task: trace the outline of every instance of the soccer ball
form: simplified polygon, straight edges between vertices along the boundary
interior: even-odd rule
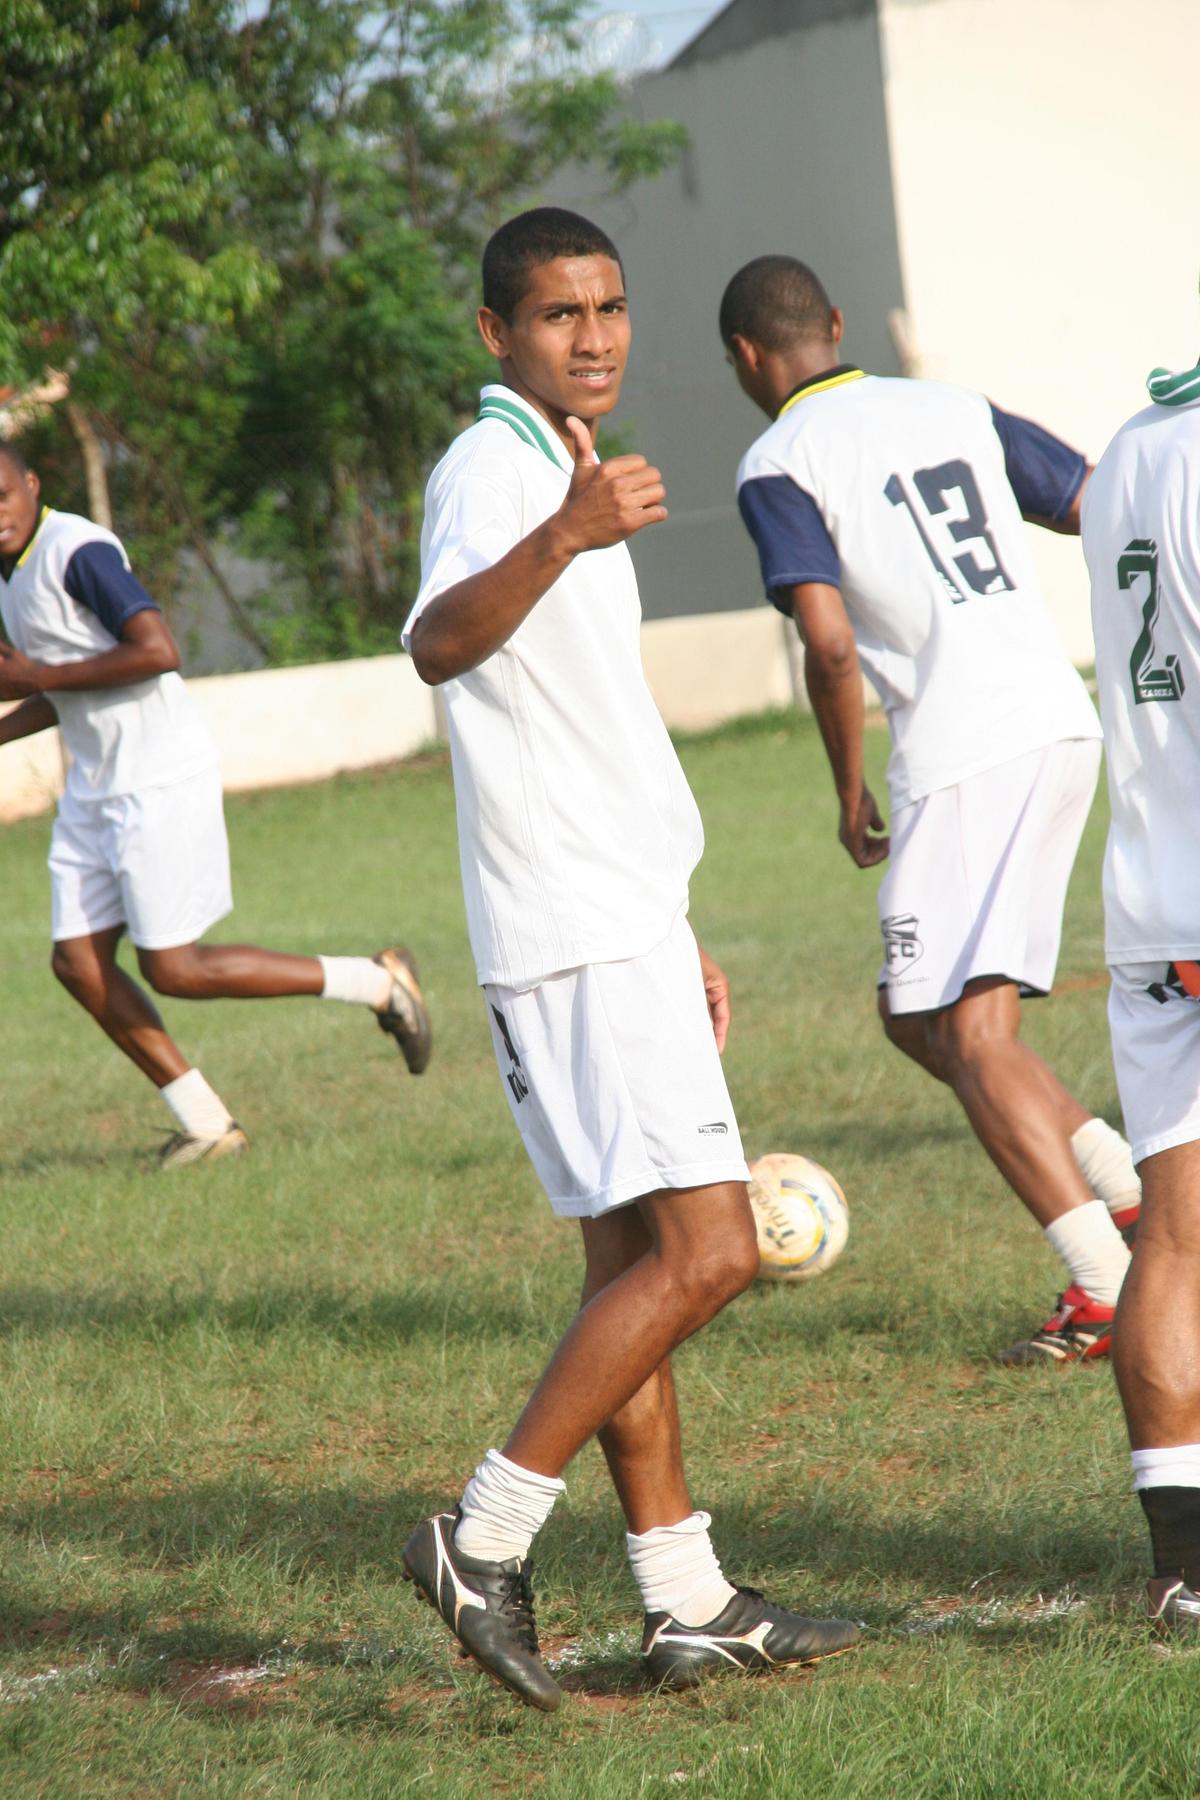
[[[836,1261],[847,1241],[849,1229],[848,1204],[836,1180],[820,1165],[805,1156],[772,1152],[751,1164],[749,1194],[756,1225],[760,1257],[759,1280],[796,1282],[824,1272]]]

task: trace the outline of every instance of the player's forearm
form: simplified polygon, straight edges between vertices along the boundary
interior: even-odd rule
[[[863,738],[864,708],[861,671],[852,641],[827,652],[808,646],[805,653],[805,676],[810,702],[824,743],[839,801],[844,809],[857,806],[863,790],[864,776]]]
[[[22,701],[0,719],[0,745],[12,743],[54,727],[58,724],[58,716],[50,700],[43,694],[38,694]]]
[[[429,685],[438,685],[478,666],[506,643],[538,602],[564,572],[577,552],[557,515],[535,529],[494,565],[462,580],[432,600],[418,618],[411,633],[411,653],[418,675]]]
[[[178,653],[172,644],[121,641],[111,650],[96,656],[59,664],[34,664],[39,692],[100,690],[134,684],[176,670],[179,666]]]

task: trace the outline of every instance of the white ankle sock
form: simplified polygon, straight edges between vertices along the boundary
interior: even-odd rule
[[[1049,1244],[1065,1263],[1072,1282],[1078,1285],[1101,1305],[1115,1305],[1130,1259],[1129,1253],[1103,1202],[1098,1199],[1069,1210],[1045,1228],[1044,1234]]]
[[[161,1096],[182,1129],[194,1137],[220,1138],[234,1122],[225,1105],[195,1067],[158,1090]]]
[[[490,1449],[467,1485],[461,1503],[462,1517],[455,1534],[455,1544],[465,1555],[490,1561],[525,1560],[534,1536],[549,1515],[558,1496],[566,1489],[562,1479],[547,1477],[517,1465],[494,1448]]]
[[[1105,1203],[1111,1214],[1122,1214],[1140,1205],[1141,1187],[1128,1142],[1102,1119],[1092,1117],[1071,1136],[1071,1148],[1078,1166],[1094,1195]]]
[[[347,957],[318,955],[317,959],[325,976],[321,998],[368,1006],[377,1012],[385,1007],[391,993],[392,979],[388,971],[368,957]]]
[[[676,1524],[625,1536],[631,1564],[647,1613],[666,1613],[683,1625],[695,1627],[707,1624],[721,1613],[737,1592],[724,1578],[709,1536],[710,1515],[700,1510]]]
[[[1200,1488],[1200,1443],[1160,1448],[1148,1448],[1131,1452],[1135,1489],[1164,1486]]]

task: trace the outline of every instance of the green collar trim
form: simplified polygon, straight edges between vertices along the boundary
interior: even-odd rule
[[[1200,366],[1176,373],[1160,367],[1153,370],[1147,379],[1147,387],[1153,401],[1157,404],[1165,406],[1181,406],[1200,399]]]
[[[477,420],[492,419],[507,425],[530,447],[538,450],[562,472],[563,466],[543,428],[527,410],[495,393],[489,393],[482,397]]]

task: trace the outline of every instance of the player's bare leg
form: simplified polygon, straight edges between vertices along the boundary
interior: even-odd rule
[[[1041,1225],[1046,1226],[1071,1208],[1088,1204],[1093,1198],[1075,1163],[1048,1070],[1037,1055],[1019,1040],[1020,1002],[1016,985],[1001,978],[985,978],[968,983],[961,998],[951,1006],[924,1015],[930,1057],[958,1097],[979,1139],[1001,1173]]]
[[[1035,1217],[1066,1266],[1070,1281],[1050,1322],[1003,1354],[1002,1360],[1015,1363],[1074,1360],[1106,1354],[1111,1337],[1113,1312],[1129,1260],[1127,1249],[1104,1201],[1094,1198],[1072,1147],[1073,1136],[1090,1117],[1042,1060],[1019,1039],[1020,1003],[1017,985],[999,976],[970,981],[956,1004],[932,1012],[891,1017],[883,991],[879,1008],[890,1040],[955,1092],[980,1142],[1009,1185]]]
[[[676,1347],[710,1321],[728,1303],[749,1286],[758,1269],[757,1240],[745,1184],[728,1183],[696,1189],[663,1191],[636,1202],[650,1241],[645,1251],[583,1306],[566,1333],[503,1449],[506,1458],[545,1476],[558,1477],[577,1451],[626,1405]]]
[[[709,1515],[693,1512],[682,1465],[679,1422],[668,1355],[749,1284],[758,1268],[757,1239],[743,1182],[661,1192],[584,1226],[587,1267],[581,1307],[501,1453],[490,1451],[469,1484],[458,1513],[441,1515],[417,1528],[405,1549],[406,1568],[421,1590],[480,1661],[530,1703],[552,1711],[561,1694],[538,1656],[526,1562],[528,1547],[561,1489],[560,1471],[591,1436],[598,1434],[631,1530],[626,1542],[647,1612],[642,1659],[652,1681],[687,1686],[714,1668],[782,1668],[836,1653],[857,1641],[860,1629],[851,1622],[812,1620],[771,1605],[754,1590],[735,1588],[725,1580],[708,1535]]]
[[[70,994],[92,1016],[117,1047],[160,1089],[186,1073],[190,1065],[168,1034],[161,1017],[147,995],[120,966],[115,955],[125,927],[115,926],[103,931],[54,943],[51,964],[54,975]]]
[[[1149,1156],[1140,1166],[1143,1185],[1143,1213],[1135,1255],[1121,1296],[1113,1363],[1133,1448],[1200,1443],[1200,1140]]]
[[[384,1029],[396,1039],[410,1069],[417,1073],[427,1065],[431,1044],[429,1021],[411,957],[402,949],[381,952],[377,959],[296,956],[248,946],[210,946],[197,943],[161,949],[136,949],[140,970],[157,993],[181,998],[263,998],[316,994],[369,1006]],[[221,1099],[173,1042],[150,998],[120,966],[116,955],[123,925],[54,944],[52,966],[55,975],[130,1060],[158,1087],[179,1128],[161,1153],[160,1167],[168,1169],[246,1149],[248,1140]]]
[[[325,977],[318,957],[293,955],[246,945],[210,945],[194,943],[166,949],[137,949],[138,966],[155,991],[164,996],[194,999],[230,997],[263,998],[322,994]]]
[[[692,1514],[692,1506],[683,1467],[679,1416],[670,1362],[665,1359],[624,1406],[619,1409],[599,1432],[599,1442],[631,1533],[641,1534],[657,1526],[672,1525]],[[637,1207],[627,1206],[594,1220],[582,1220],[586,1268],[581,1304],[585,1305],[650,1249],[653,1240]]]
[[[1200,1141],[1193,1141],[1150,1156],[1139,1166],[1143,1184],[1143,1210],[1135,1255],[1121,1295],[1114,1338],[1113,1363],[1127,1423],[1139,1496],[1151,1531],[1155,1572],[1148,1591],[1151,1616],[1160,1623],[1200,1630]]]

